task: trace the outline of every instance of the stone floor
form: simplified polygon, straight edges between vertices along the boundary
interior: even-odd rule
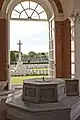
[[[79,117],[75,120],[80,120],[80,117]]]
[[[7,120],[7,111],[6,106],[4,98],[2,101],[1,99],[0,108],[0,120]]]
[[[1,91],[0,94],[0,120],[7,120],[7,110],[5,102],[8,94],[14,92],[12,91]]]

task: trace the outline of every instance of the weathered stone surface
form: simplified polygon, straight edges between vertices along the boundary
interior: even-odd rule
[[[65,79],[66,89],[66,95],[69,96],[78,96],[79,94],[79,80],[77,79],[73,79],[65,78],[64,81]]]
[[[7,117],[12,120],[26,120],[27,117],[27,120],[44,120],[44,117],[47,120],[59,120],[65,118],[65,120],[70,120],[70,107],[62,104],[60,103],[51,103],[37,104],[30,102],[26,101],[22,101],[21,93],[17,93],[19,92],[12,94],[10,98],[10,95],[7,101],[7,111],[8,115]]]
[[[66,97],[65,88],[65,81],[64,81],[60,79],[46,78],[42,79],[44,78],[40,79],[42,78],[38,78],[36,79],[32,79],[24,81],[23,88],[23,100],[27,100],[35,103],[48,103],[57,102],[65,98]]]
[[[0,120],[7,120],[7,110],[5,102],[5,99],[3,99],[2,101],[1,99],[0,106]]]
[[[66,96],[66,91],[67,90],[63,89],[66,85],[65,82],[69,80],[73,82],[74,85],[75,81],[76,80],[70,79],[60,79],[54,78],[56,79],[49,78],[41,79],[33,79],[25,81],[24,80],[23,91],[18,91],[11,94],[10,93],[6,102],[7,108],[7,117],[12,120],[45,120],[43,119],[50,120],[75,120],[79,117],[80,113],[80,96],[78,95],[74,95],[73,93],[73,96]],[[57,99],[57,101],[54,101],[53,98]],[[74,92],[74,89],[72,89],[71,92]],[[28,96],[24,98],[24,96]],[[41,92],[42,90],[42,94]],[[53,92],[54,90],[55,92]],[[56,97],[55,95],[56,93]],[[55,90],[56,88],[56,91]]]

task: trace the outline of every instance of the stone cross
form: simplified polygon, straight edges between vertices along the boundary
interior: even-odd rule
[[[18,44],[17,42],[17,45],[19,45],[19,61],[21,61],[21,46],[22,44],[20,39]]]

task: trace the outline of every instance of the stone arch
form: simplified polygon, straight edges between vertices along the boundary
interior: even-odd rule
[[[49,0],[52,5],[52,8],[54,3],[55,3],[58,10],[58,13],[63,13],[63,9],[61,4],[59,0],[52,0],[54,1],[50,0]]]
[[[47,18],[48,22],[53,15],[55,18],[54,20],[57,21],[55,20],[60,20],[61,19],[62,21],[63,17],[63,11],[62,6],[59,0],[57,0],[57,2],[54,0],[45,0],[47,1],[43,0],[37,0],[39,1],[35,0],[30,0],[37,3],[42,6],[45,11],[47,15],[48,20]],[[24,2],[26,0],[15,0],[17,1],[12,0],[8,1],[10,0],[5,0],[2,7],[2,11],[4,15],[7,15],[7,19],[11,19],[10,18],[12,11],[16,5],[17,5],[21,2]],[[9,34],[9,30],[8,28],[8,32]]]
[[[45,11],[48,17],[48,20],[53,15],[53,13],[54,12],[53,9],[51,7],[51,5],[48,3],[45,5],[45,3],[44,0],[41,0],[42,1],[30,0],[39,4],[39,5],[41,5]],[[18,0],[15,2],[12,0],[11,2],[9,2],[8,7],[7,7],[6,12],[8,14],[8,16],[10,18],[11,13],[14,7],[18,4],[23,1],[23,0]],[[25,0],[24,0],[25,1]]]
[[[58,13],[63,13],[63,9],[61,4],[59,0],[56,1],[56,0],[51,1],[53,0],[45,0],[47,1],[43,0],[37,0],[39,1],[35,0],[31,0],[34,2],[37,2],[39,4],[43,7],[47,14],[49,20],[52,16],[54,12],[55,17]],[[4,14],[8,14],[9,15],[8,18],[10,15],[12,10],[15,6],[16,5],[21,2],[26,0],[16,0],[18,1],[10,0],[4,0],[3,4],[1,4],[1,8],[2,6],[1,10],[2,10]]]
[[[56,40],[55,46],[56,44],[56,50],[55,54],[56,54],[55,58],[57,58],[56,61],[55,65],[57,66],[55,71],[57,71],[56,73],[56,77],[63,77],[61,78],[66,77],[64,78],[69,77],[70,77],[70,68],[71,70],[70,61],[70,43],[69,45],[70,37],[70,31],[69,33],[70,28],[70,24],[68,20],[66,19],[68,15],[67,14],[68,10],[66,6],[66,1],[65,3],[60,0],[33,0],[31,1],[37,2],[41,5],[46,12],[48,16],[48,20],[54,19],[50,17],[54,16],[53,15],[54,12],[55,19],[54,17],[55,23],[55,33],[56,33],[54,37],[55,37],[55,42]],[[4,0],[4,2],[3,4],[3,0],[1,0],[0,3],[1,10],[0,13],[0,27],[1,25],[0,33],[2,33],[0,37],[1,37],[0,52],[1,50],[0,55],[2,56],[0,60],[0,65],[2,69],[0,71],[0,83],[2,79],[2,81],[10,82],[9,81],[9,73],[8,75],[9,67],[9,54],[8,56],[9,52],[9,32],[10,34],[9,29],[9,20],[11,9],[12,11],[11,7],[14,6],[22,1],[26,1],[24,0]],[[4,51],[4,54],[2,54],[2,51]],[[65,47],[65,43],[66,41],[66,45]],[[65,60],[65,56],[66,54],[66,58]],[[64,46],[63,44],[64,42]],[[3,86],[5,86],[4,84]]]

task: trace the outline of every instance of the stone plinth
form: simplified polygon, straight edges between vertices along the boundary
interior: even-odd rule
[[[78,96],[79,94],[79,80],[77,79],[66,79],[68,78],[64,79],[65,80],[66,88],[66,95],[69,96]]]
[[[15,92],[8,96],[8,98],[6,102],[7,108],[7,116],[8,114],[7,118],[11,120],[45,120],[43,119],[50,120],[70,120],[70,113],[71,109],[68,105],[64,105],[61,103],[52,103],[36,104],[31,102],[25,101],[23,101],[21,95],[23,93],[17,92]]]
[[[23,99],[24,101],[28,101],[36,103],[52,103],[57,102],[65,98],[66,97],[65,88],[65,82],[63,80],[59,79],[42,78],[40,80],[40,78],[38,79],[32,79],[24,81],[23,86]]]
[[[49,78],[45,78],[43,79],[32,79],[25,81],[24,80],[23,89],[22,91],[16,91],[13,93],[8,95],[7,102],[6,100],[7,112],[7,118],[11,120],[45,120],[43,119],[50,120],[76,120],[80,115],[80,96],[76,96],[73,94],[73,96],[70,96],[68,94],[66,98],[66,92],[68,89],[68,92],[72,93],[74,92],[73,89],[70,91],[67,85],[71,85],[69,87],[75,88],[73,87],[76,82],[76,86],[78,82],[76,79],[75,81],[72,79],[60,79],[54,78],[56,79]],[[68,83],[71,83],[70,82],[74,84],[70,84]],[[66,85],[66,89],[65,91],[65,87]]]
[[[11,120],[26,120],[27,117],[27,120],[45,120],[43,119],[50,120],[76,120],[77,116],[78,118],[80,114],[80,97],[78,96],[69,96],[62,100],[56,103],[52,103],[36,104],[31,102],[25,101],[22,100],[22,92],[18,92],[20,91],[13,93],[12,94],[8,96],[8,98],[6,102],[7,108],[7,116],[8,114],[7,118]]]

